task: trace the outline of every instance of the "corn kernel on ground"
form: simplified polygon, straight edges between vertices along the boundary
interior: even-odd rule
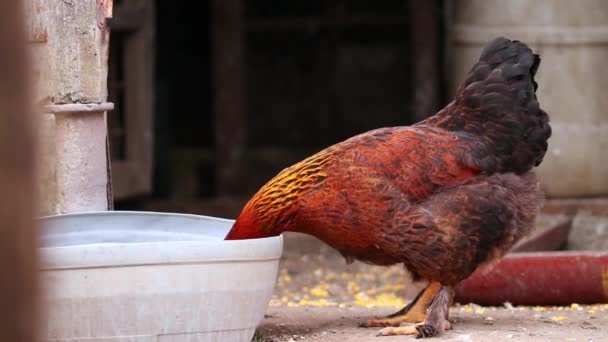
[[[387,307],[400,309],[409,301],[404,297],[408,282],[405,270],[401,266],[385,267],[377,267],[366,265],[359,265],[355,267],[346,267],[348,270],[334,271],[344,267],[337,268],[329,267],[324,267],[324,260],[322,256],[317,259],[307,256],[306,267],[298,267],[298,271],[291,270],[289,263],[284,263],[279,272],[274,294],[269,305],[273,307],[337,307],[341,308],[356,307],[376,308]],[[568,306],[514,306],[508,303],[499,308],[511,310],[512,312],[523,311],[532,311],[540,318],[553,322],[561,322],[567,320],[566,315],[545,315],[546,313],[558,311],[584,311],[591,317],[601,312],[608,312],[608,304],[588,305],[582,305],[575,303]],[[496,311],[499,307],[484,307],[474,304],[463,305],[455,304],[455,310],[481,316],[488,322],[492,322],[491,312]]]

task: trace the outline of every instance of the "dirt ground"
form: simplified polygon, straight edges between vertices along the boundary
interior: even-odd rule
[[[456,306],[451,309],[451,320],[454,328],[436,340],[452,341],[608,341],[608,305],[598,306],[581,306],[577,308],[512,308],[473,308],[469,306]],[[359,342],[379,340],[377,342],[415,339],[409,336],[376,337],[377,328],[359,328],[358,323],[370,318],[391,313],[395,309],[383,308],[368,309],[363,307],[333,308],[305,307],[276,307],[270,308],[264,321],[258,330],[261,336],[259,341],[313,341],[336,342],[348,341]]]
[[[335,251],[312,238],[301,234],[290,233],[285,235],[285,246],[276,287],[266,317],[258,328],[254,341],[260,342],[297,341],[376,341],[393,341],[414,339],[410,336],[375,337],[379,328],[359,328],[358,323],[392,313],[404,306],[425,284],[411,284],[406,273],[401,266],[379,267],[358,263],[346,264],[344,259]],[[457,303],[451,309],[450,318],[454,329],[437,339],[451,341],[608,341],[608,304],[586,305],[573,304],[562,307],[514,307],[507,303],[500,307],[485,307],[464,303]]]

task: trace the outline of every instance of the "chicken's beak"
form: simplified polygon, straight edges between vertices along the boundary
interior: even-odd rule
[[[239,225],[237,221],[230,231],[223,240],[233,240],[254,239],[271,237],[280,235],[280,232],[267,231],[260,229],[256,226],[243,226]]]
[[[225,240],[236,240],[247,239],[247,237],[244,237],[243,234],[239,234],[238,229],[235,229],[234,225],[231,230],[229,232],[224,239]]]

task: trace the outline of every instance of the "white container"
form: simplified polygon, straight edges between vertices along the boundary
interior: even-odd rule
[[[274,288],[283,241],[281,236],[256,240],[222,241],[234,221],[201,216],[142,212],[118,212],[114,211],[63,215],[42,218],[41,278],[46,314],[45,320],[46,338],[52,341],[120,342],[219,341],[250,341],[257,325],[261,322]]]

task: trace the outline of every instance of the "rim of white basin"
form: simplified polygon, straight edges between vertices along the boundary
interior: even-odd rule
[[[216,236],[205,235],[206,239],[202,239],[203,235],[201,230],[200,240],[184,241],[120,242],[89,243],[61,246],[39,246],[41,259],[40,264],[42,270],[94,268],[152,265],[215,263],[240,263],[263,262],[277,260],[281,257],[283,246],[283,236],[245,240],[222,240],[232,226],[233,220],[201,215],[143,211],[96,211],[88,212],[45,216],[38,219],[43,238],[52,234],[45,235],[45,222],[52,222],[59,225],[57,221],[66,220],[66,224],[71,220],[95,220],[96,226],[105,220],[125,219],[125,223],[132,222],[138,218],[143,219],[175,219],[182,222],[191,221],[205,223],[226,224],[226,232],[221,236]],[[192,236],[196,235],[190,232],[179,236]],[[54,234],[55,238],[62,234]],[[153,230],[149,232],[159,232]]]

